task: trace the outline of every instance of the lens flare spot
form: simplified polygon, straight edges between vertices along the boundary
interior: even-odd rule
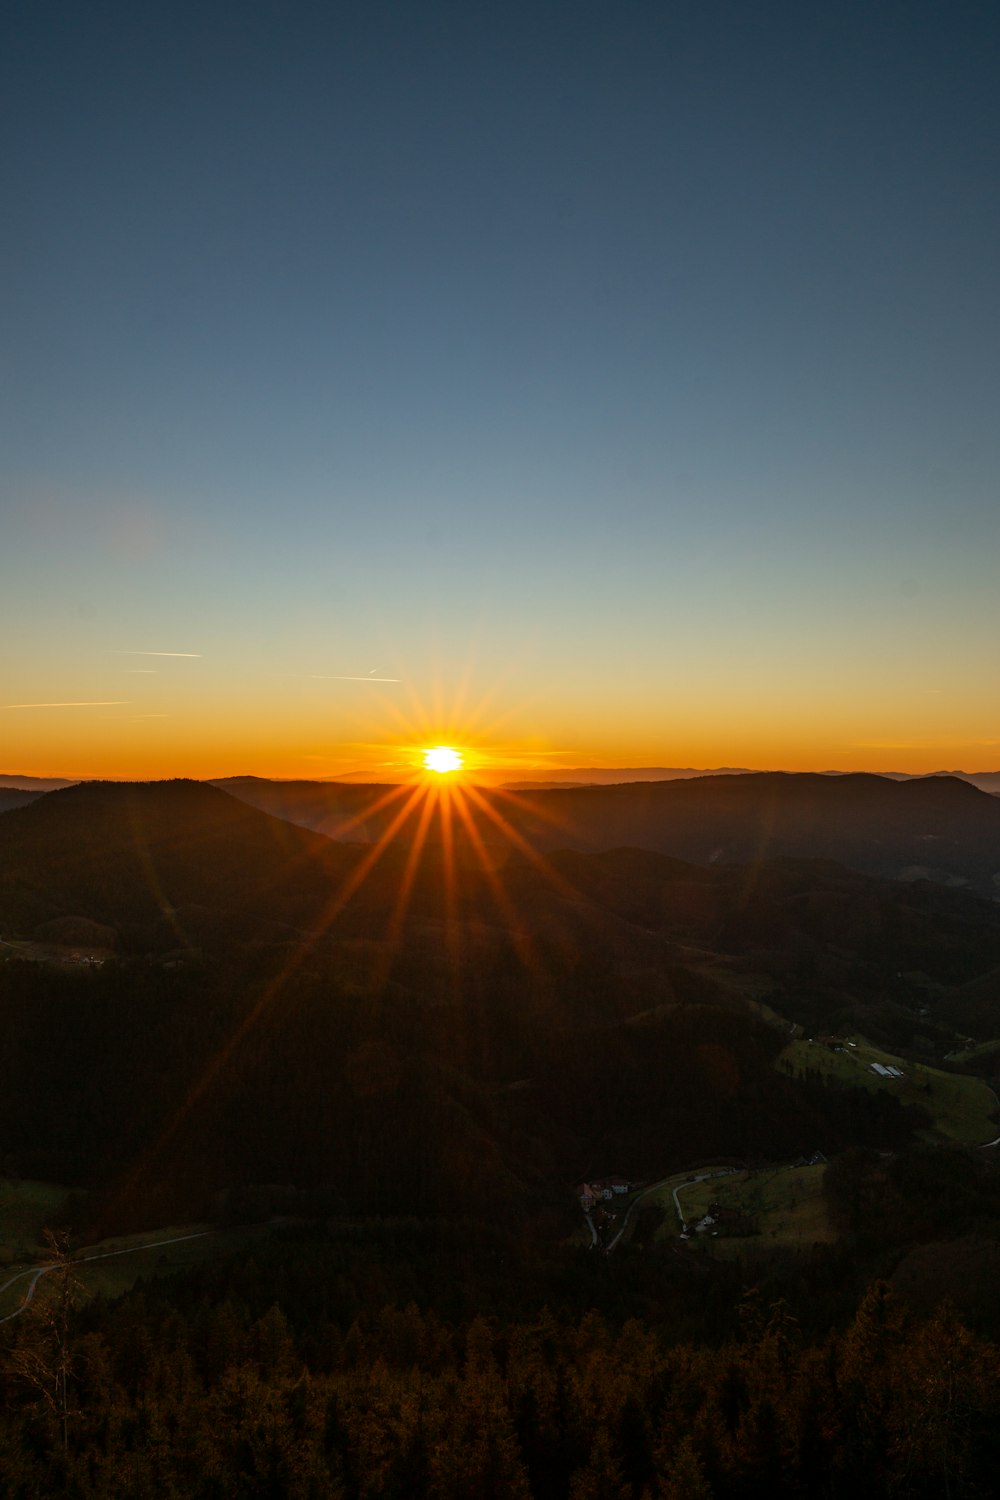
[[[452,747],[444,746],[436,746],[424,751],[423,762],[425,768],[438,774],[447,774],[461,769],[464,763],[464,759],[461,753]]]

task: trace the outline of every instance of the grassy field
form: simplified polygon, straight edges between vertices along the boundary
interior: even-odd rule
[[[688,1172],[676,1174],[660,1183],[656,1188],[644,1191],[638,1195],[641,1200],[636,1210],[636,1214],[644,1206],[655,1206],[664,1210],[664,1222],[657,1234],[657,1239],[678,1237],[681,1229],[673,1196],[673,1189],[677,1190],[686,1217],[690,1217],[685,1194],[697,1191],[691,1177],[705,1171],[721,1176],[725,1168],[706,1167],[695,1174]],[[712,1183],[705,1183],[704,1187],[711,1187]]]
[[[717,1255],[731,1256],[751,1250],[778,1247],[806,1248],[814,1244],[831,1242],[837,1238],[829,1217],[823,1186],[824,1164],[739,1173],[693,1185],[678,1194],[686,1216],[690,1222],[704,1216],[713,1202],[755,1219],[759,1230],[758,1235],[726,1237],[722,1231],[717,1238],[708,1233],[700,1237]]]
[[[268,1226],[215,1230],[198,1224],[185,1226],[172,1226],[142,1235],[122,1237],[90,1247],[84,1254],[106,1257],[91,1263],[81,1263],[77,1269],[85,1295],[92,1296],[99,1292],[114,1298],[132,1287],[139,1278],[171,1273],[244,1247],[252,1240],[261,1238],[269,1232]],[[157,1242],[176,1239],[175,1244],[163,1245]],[[113,1252],[128,1251],[122,1255]]]
[[[758,1233],[751,1236],[713,1236],[709,1233],[693,1235],[691,1243],[709,1250],[714,1255],[726,1258],[777,1248],[806,1248],[814,1244],[832,1242],[837,1236],[829,1218],[823,1190],[824,1163],[799,1167],[779,1167],[756,1171],[722,1172],[695,1183],[687,1173],[672,1178],[644,1197],[643,1203],[655,1203],[664,1210],[665,1220],[656,1238],[664,1239],[677,1238],[681,1233],[672,1192],[675,1187],[685,1219],[691,1226],[706,1215],[710,1204],[717,1202],[757,1221]]]
[[[857,1044],[839,1052],[831,1051],[821,1043],[802,1040],[789,1042],[777,1059],[776,1066],[792,1074],[812,1068],[823,1074],[866,1089],[893,1093],[904,1103],[922,1105],[935,1119],[935,1134],[968,1145],[986,1144],[1000,1136],[1000,1124],[992,1118],[998,1107],[992,1089],[981,1079],[948,1073],[922,1064],[909,1062],[874,1046],[858,1035],[850,1039]],[[906,1076],[901,1079],[884,1078],[870,1072],[870,1064],[899,1067]]]
[[[74,1251],[75,1272],[85,1298],[101,1293],[112,1298],[129,1289],[139,1277],[165,1274],[237,1249],[270,1230],[265,1226],[214,1231],[203,1223],[164,1227],[140,1234],[120,1236]],[[60,1214],[72,1194],[64,1186],[40,1181],[0,1181],[0,1287],[25,1268],[46,1263],[51,1257],[44,1239],[44,1229],[59,1221]],[[23,1276],[0,1294],[0,1319],[16,1311],[31,1278]],[[36,1297],[44,1294],[45,1278],[40,1280]]]
[[[1000,1050],[1000,1039],[993,1039],[981,1043],[969,1049],[957,1050],[947,1054],[948,1060],[961,1064],[967,1063],[975,1059],[994,1054]]]

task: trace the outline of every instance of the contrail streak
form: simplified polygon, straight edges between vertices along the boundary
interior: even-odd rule
[[[33,709],[66,708],[103,706],[126,706],[131,700],[95,700],[89,701],[42,703],[25,703],[4,705],[4,709]]]

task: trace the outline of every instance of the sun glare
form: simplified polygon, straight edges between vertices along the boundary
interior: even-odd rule
[[[464,763],[464,759],[461,753],[451,747],[445,746],[436,746],[424,751],[423,763],[425,768],[438,774],[447,774],[461,769]]]

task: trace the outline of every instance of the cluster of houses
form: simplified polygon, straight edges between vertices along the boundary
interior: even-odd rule
[[[580,1184],[575,1190],[584,1212],[590,1212],[595,1205],[602,1201],[610,1201],[616,1196],[623,1196],[631,1190],[634,1184],[621,1177],[616,1176]]]

